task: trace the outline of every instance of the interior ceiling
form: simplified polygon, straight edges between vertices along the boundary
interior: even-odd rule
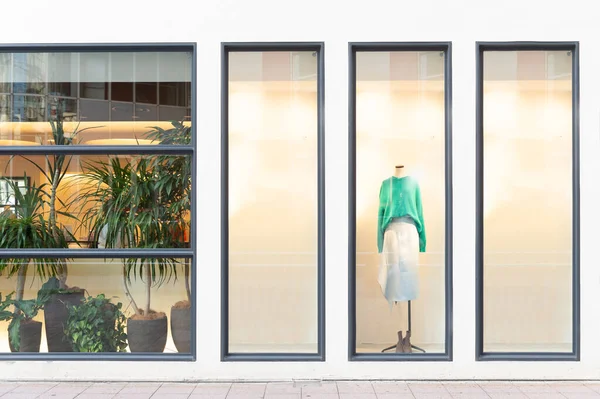
[[[78,131],[78,144],[121,145],[127,144],[136,145],[136,137],[139,144],[153,144],[149,141],[145,140],[146,134],[156,126],[165,129],[173,128],[169,121],[130,121],[128,122],[64,122],[64,128],[66,132]],[[5,122],[0,124],[0,145],[43,145],[52,144],[52,129],[49,122]],[[190,126],[192,122],[185,122],[184,125]],[[13,140],[19,140],[27,143],[18,143]]]

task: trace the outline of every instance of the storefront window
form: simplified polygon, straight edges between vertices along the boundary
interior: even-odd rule
[[[227,251],[225,255],[227,283],[226,345],[225,354],[305,354],[314,355],[320,352],[320,304],[319,283],[321,266],[319,241],[322,236],[319,225],[320,192],[319,139],[322,133],[319,118],[322,103],[318,76],[320,53],[313,51],[227,51],[227,144],[225,158],[227,169],[227,213],[225,222]]]
[[[356,355],[375,354],[406,356],[444,356],[447,352],[447,320],[448,292],[451,282],[446,278],[450,264],[447,255],[449,230],[447,204],[450,199],[450,177],[447,171],[449,156],[448,136],[449,132],[448,59],[447,46],[418,49],[400,45],[398,51],[357,44],[353,49],[354,92],[351,97],[355,111],[350,140],[354,148],[354,182],[350,226],[355,231],[351,241],[355,255],[351,262],[351,278],[355,279],[350,301],[354,308],[355,331],[351,331]]]
[[[193,236],[193,133],[191,117],[192,47],[172,49],[165,47],[147,52],[125,51],[120,48],[103,52],[46,52],[0,53],[0,96],[0,269],[0,351],[8,358],[19,356],[18,352],[39,353],[39,359],[59,359],[68,352],[70,358],[102,353],[105,359],[146,358],[171,356],[175,359],[190,359],[193,353],[194,253]],[[145,97],[145,107],[158,107],[158,81],[176,82],[188,94],[178,107],[181,118],[170,119],[155,112],[138,121],[137,114],[139,106],[133,94],[143,92],[152,85],[157,93]],[[159,54],[178,68],[176,73],[170,70],[161,75],[158,65]],[[97,153],[98,145],[103,145],[107,152]],[[141,89],[136,91],[138,78],[143,80]],[[145,76],[137,71],[151,71]]]
[[[575,350],[574,315],[578,312],[575,307],[574,284],[578,272],[575,264],[578,245],[575,195],[578,185],[574,172],[576,165],[574,102],[574,48],[539,50],[496,51],[493,47],[481,51],[480,111],[482,117],[478,132],[480,141],[479,184],[479,266],[482,274],[479,318],[481,339],[479,354],[496,353],[547,353],[570,354]]]

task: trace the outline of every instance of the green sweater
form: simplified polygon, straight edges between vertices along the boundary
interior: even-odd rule
[[[400,178],[393,176],[382,182],[379,197],[378,226],[377,240],[378,252],[381,253],[383,248],[383,242],[385,230],[392,219],[401,217],[408,216],[414,220],[419,236],[419,248],[420,252],[425,252],[426,246],[426,238],[421,199],[420,188],[418,183],[414,178],[407,176]]]

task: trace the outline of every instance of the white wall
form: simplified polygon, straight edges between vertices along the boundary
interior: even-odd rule
[[[193,363],[173,363],[161,368],[150,362],[4,362],[0,364],[0,377],[8,379],[179,380],[329,378],[495,378],[597,378],[600,374],[600,325],[597,308],[600,301],[600,275],[596,247],[600,193],[597,182],[600,157],[599,115],[600,55],[597,49],[599,30],[595,2],[580,0],[570,2],[509,0],[502,2],[482,2],[477,0],[397,2],[384,0],[336,2],[309,0],[294,4],[274,0],[194,2],[181,0],[134,2],[108,0],[100,4],[72,0],[56,2],[33,0],[24,8],[21,2],[6,2],[2,5],[3,27],[2,41],[7,43],[136,42],[198,42],[198,58],[198,187],[202,187],[198,209],[198,360]],[[223,363],[219,361],[220,323],[220,233],[219,203],[220,199],[220,41],[324,41],[326,50],[326,147],[327,225],[343,232],[347,229],[347,70],[348,41],[430,41],[445,40],[453,41],[454,293],[454,362],[347,362],[347,234],[327,234],[327,361],[311,363]],[[475,236],[475,44],[476,40],[485,41],[535,40],[576,40],[581,42],[581,225],[582,354],[580,362],[475,362]]]

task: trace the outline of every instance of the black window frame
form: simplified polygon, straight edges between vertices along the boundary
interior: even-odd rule
[[[325,51],[323,42],[221,42],[221,49],[221,361],[325,361],[325,121],[324,117],[325,109],[325,72],[324,63]],[[229,52],[279,52],[296,51],[311,51],[315,53],[317,58],[317,163],[317,184],[318,188],[317,201],[317,300],[317,341],[317,353],[233,353],[229,351],[229,185],[228,171],[229,167],[229,106]]]
[[[579,170],[580,166],[579,143],[580,126],[579,113],[580,80],[579,69],[579,42],[533,42],[520,41],[516,42],[476,42],[476,49],[476,327],[475,356],[477,361],[580,361],[580,187]],[[484,346],[484,207],[484,103],[484,51],[559,51],[572,51],[572,208],[572,346],[572,352],[484,352]]]
[[[184,43],[103,43],[81,44],[10,44],[0,45],[0,53],[115,52],[191,52],[192,101],[191,108],[192,126],[191,124],[192,141],[190,145],[157,146],[153,145],[130,145],[118,146],[102,145],[96,146],[88,145],[66,146],[49,145],[31,146],[0,146],[0,156],[31,155],[55,155],[59,154],[72,155],[185,155],[190,157],[192,169],[192,188],[190,208],[191,217],[190,234],[190,248],[176,249],[92,249],[88,248],[66,249],[0,249],[0,258],[34,258],[107,259],[162,257],[187,259],[191,261],[190,275],[192,296],[191,313],[191,346],[190,353],[60,353],[0,353],[0,361],[177,361],[196,361],[197,339],[196,250],[197,230],[196,221],[197,187],[196,158],[197,144],[196,129],[197,119],[196,110],[197,92],[196,88],[197,62],[196,42]]]
[[[348,116],[349,166],[348,195],[349,201],[348,212],[348,276],[348,357],[349,361],[453,361],[453,247],[452,152],[452,42],[351,42],[349,46],[349,91]],[[399,52],[401,51],[411,52],[420,51],[439,51],[445,53],[444,68],[445,141],[444,149],[445,157],[445,252],[444,256],[445,264],[445,349],[443,353],[412,353],[408,354],[396,353],[357,353],[356,346],[356,209],[356,52]]]

